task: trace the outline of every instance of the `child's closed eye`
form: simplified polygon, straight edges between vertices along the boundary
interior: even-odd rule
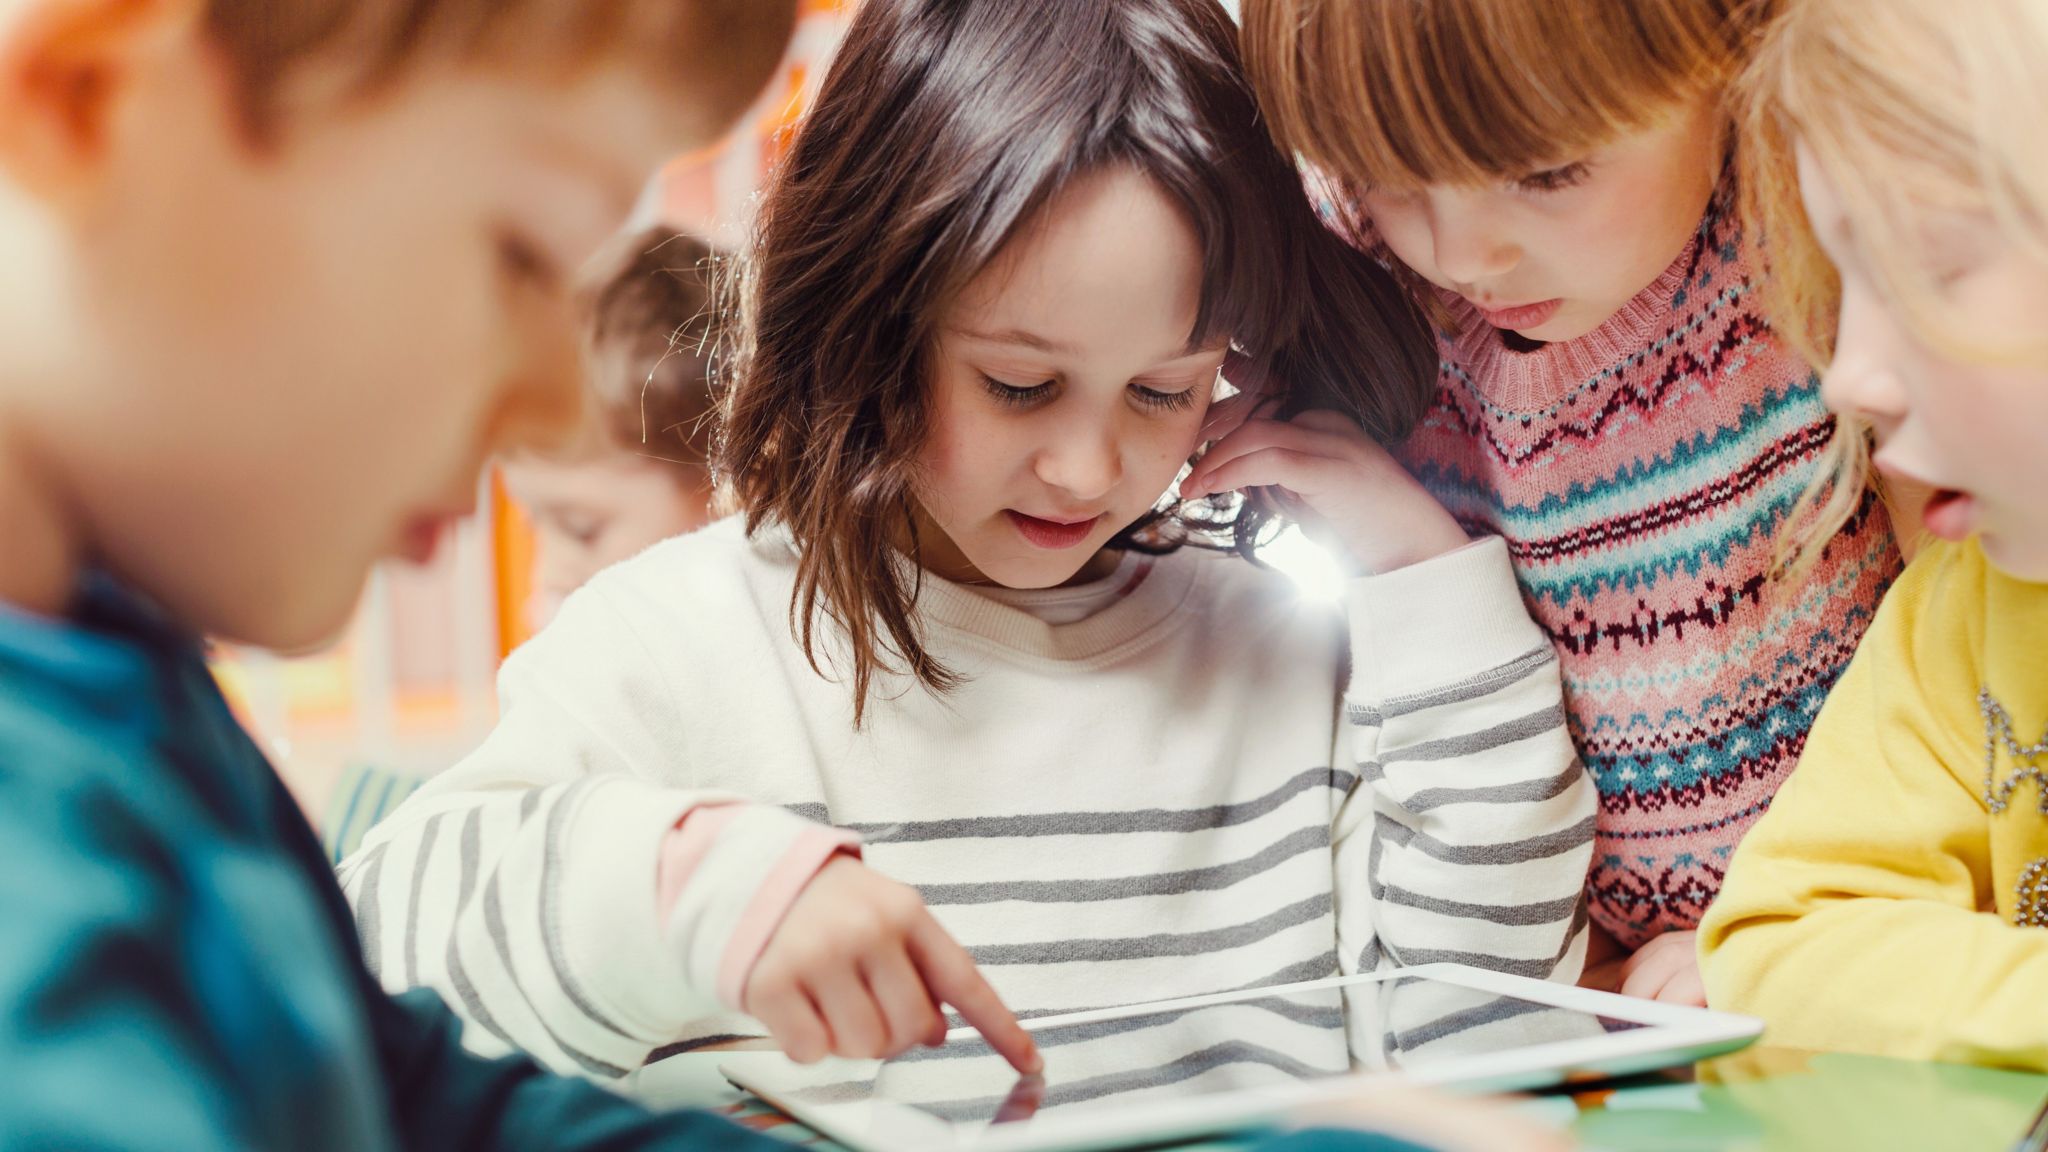
[[[1538,192],[1553,192],[1573,187],[1584,182],[1590,171],[1590,163],[1585,160],[1566,165],[1531,173],[1512,182],[1516,190]]]
[[[553,287],[560,279],[559,270],[540,245],[508,225],[497,230],[494,240],[501,269],[510,281],[543,288]]]
[[[1035,406],[1050,398],[1055,388],[1054,382],[1047,381],[1032,385],[1015,385],[982,373],[980,378],[984,388],[998,403],[1008,407],[1022,408]],[[1195,387],[1177,388],[1156,388],[1143,383],[1133,382],[1127,386],[1129,392],[1141,405],[1161,411],[1184,411],[1195,405]]]
[[[579,509],[569,508],[555,508],[542,511],[536,517],[562,536],[581,546],[587,547],[593,544],[606,529],[608,522],[605,517]]]
[[[1049,397],[1054,387],[1053,383],[1048,381],[1026,386],[1012,385],[982,372],[980,379],[986,391],[1001,404],[1013,407],[1029,407]]]
[[[1129,386],[1132,393],[1145,405],[1165,411],[1185,411],[1195,403],[1195,388],[1191,387],[1177,390],[1163,390],[1136,383]]]

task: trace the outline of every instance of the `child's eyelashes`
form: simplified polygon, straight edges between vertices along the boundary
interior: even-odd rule
[[[1142,403],[1166,411],[1185,411],[1195,404],[1195,390],[1191,388],[1178,391],[1163,391],[1134,384],[1130,387]]]
[[[980,377],[984,387],[997,402],[1013,407],[1030,407],[1049,397],[1054,386],[1050,381],[1028,386],[1012,385],[996,379],[984,373]]]
[[[1549,192],[1559,191],[1583,183],[1590,171],[1590,164],[1584,160],[1570,164],[1528,174],[1513,182],[1515,188],[1522,191]]]
[[[985,390],[999,403],[1005,406],[1019,408],[1033,407],[1049,399],[1055,390],[1054,382],[1049,381],[1027,386],[1010,384],[983,373],[980,379]],[[1157,389],[1133,382],[1128,389],[1140,404],[1163,411],[1184,411],[1192,407],[1196,401],[1195,388],[1172,391]]]
[[[558,269],[540,245],[510,227],[497,230],[494,240],[500,265],[508,278],[518,282],[544,287],[551,286],[560,280]]]

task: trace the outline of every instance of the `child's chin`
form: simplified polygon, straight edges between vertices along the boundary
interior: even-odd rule
[[[1007,556],[981,567],[982,574],[990,581],[1004,588],[1020,591],[1040,590],[1058,587],[1074,579],[1093,555],[1090,549],[1076,548],[1071,559],[1061,554],[1040,553],[1022,556]]]
[[[2019,580],[2036,583],[2048,583],[2048,526],[2044,526],[2043,531],[2035,536],[2023,539],[2001,533],[1981,536],[1980,542],[1987,559],[2002,572]]]
[[[362,579],[316,592],[305,586],[297,596],[271,599],[263,604],[226,606],[209,620],[191,621],[212,637],[289,656],[308,654],[330,647],[343,636],[358,606],[367,577],[365,572]]]
[[[1048,571],[1042,566],[1015,565],[987,574],[992,582],[1004,588],[1017,591],[1028,591],[1054,588],[1066,583],[1074,577],[1078,567],[1068,571]]]

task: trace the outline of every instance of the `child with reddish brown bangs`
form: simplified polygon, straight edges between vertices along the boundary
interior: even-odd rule
[[[738,340],[714,458],[744,515],[653,549],[597,577],[504,669],[502,723],[478,753],[414,795],[343,868],[385,980],[441,987],[467,1011],[480,1046],[525,1046],[558,1066],[617,1077],[661,1050],[766,1028],[794,1058],[890,1055],[939,1038],[950,1003],[1021,1070],[1042,1060],[1014,1018],[1444,960],[1569,980],[1580,964],[1593,794],[1563,728],[1556,656],[1524,609],[1501,541],[1471,539],[1375,442],[1403,435],[1428,392],[1428,335],[1394,281],[1319,225],[1294,171],[1261,129],[1229,19],[1214,0],[867,0],[766,198],[740,283]],[[1341,606],[1302,598],[1285,576],[1241,559],[1277,515],[1301,520],[1344,557],[1352,572]],[[1242,1037],[1246,1065],[1349,1060],[1345,1036],[1280,1015]],[[1254,405],[1212,406],[1233,349],[1247,371],[1285,382]],[[1427,1034],[1501,1026],[1511,1021],[1431,1021]]]
[[[1901,564],[1885,512],[1868,494],[1813,568],[1778,574],[1778,535],[1821,466],[1833,426],[1808,365],[1775,337],[1762,316],[1754,238],[1742,234],[1724,96],[1766,6],[1744,0],[1246,0],[1244,33],[1249,68],[1275,137],[1328,181],[1342,228],[1397,269],[1438,323],[1436,398],[1397,456],[1467,529],[1504,537],[1530,610],[1561,657],[1571,733],[1600,790],[1599,837],[1587,891],[1603,954],[1586,982],[1665,1000],[1703,1003],[1693,933],[1719,888],[1733,850],[1797,762],[1809,727]]]

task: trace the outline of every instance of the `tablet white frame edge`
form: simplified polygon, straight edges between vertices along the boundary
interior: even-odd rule
[[[929,1125],[935,1138],[932,1143],[879,1149],[870,1130],[840,1123],[832,1106],[811,1106],[756,1086],[752,1072],[797,1068],[779,1053],[737,1053],[719,1068],[731,1082],[830,1139],[858,1152],[1078,1152],[1168,1141],[1249,1128],[1298,1108],[1335,1102],[1399,1083],[1425,1084],[1457,1092],[1509,1092],[1552,1086],[1582,1076],[1624,1075],[1711,1057],[1746,1046],[1763,1032],[1761,1020],[1713,1010],[1681,1007],[1453,964],[1427,965],[1038,1018],[1022,1022],[1027,1031],[1133,1017],[1408,978],[1425,978],[1472,989],[1641,1024],[1649,1027],[1456,1059],[1421,1070],[1387,1070],[1133,1106],[1120,1111],[1081,1114],[1064,1123],[1055,1117],[1023,1129],[964,1129],[886,1097],[869,1100],[868,1106],[918,1127]],[[971,1027],[948,1031],[947,1039],[976,1037]]]

